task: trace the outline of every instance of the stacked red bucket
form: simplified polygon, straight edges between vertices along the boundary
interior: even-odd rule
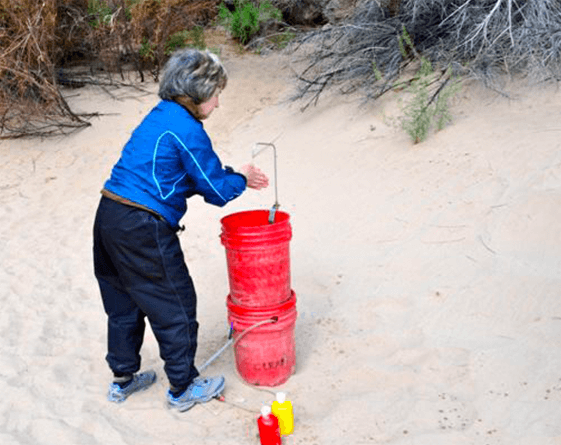
[[[234,348],[237,372],[247,383],[258,386],[277,386],[287,381],[294,371],[295,365],[295,348],[294,329],[297,315],[296,310],[296,297],[291,288],[290,277],[290,243],[292,232],[288,214],[277,210],[274,214],[274,220],[269,222],[270,212],[266,210],[251,210],[232,214],[222,218],[221,241],[226,250],[226,255],[230,293],[227,299],[228,319],[234,330]]]

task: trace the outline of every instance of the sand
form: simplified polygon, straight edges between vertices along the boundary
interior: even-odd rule
[[[355,97],[328,95],[302,114],[300,104],[285,101],[291,91],[290,70],[279,56],[223,54],[231,79],[218,108],[206,126],[224,163],[237,166],[250,161],[253,144],[275,140],[278,158],[278,199],[282,209],[290,214],[294,236],[291,242],[292,287],[297,294],[296,372],[282,388],[294,404],[295,434],[284,439],[285,444],[499,445],[561,445],[561,154],[560,93],[553,85],[535,89],[518,85],[511,99],[467,84],[452,104],[453,124],[416,146],[393,122],[399,111],[397,93],[365,106]],[[157,101],[155,84],[147,84],[148,95],[124,88],[113,92],[118,99],[92,88],[71,91],[70,103],[78,111],[105,113],[84,130],[61,139],[1,141],[0,188],[0,443],[40,445],[258,444],[256,420],[261,405],[273,401],[275,388],[250,388],[235,374],[233,350],[226,351],[206,372],[226,375],[225,403],[214,400],[180,415],[165,406],[166,379],[153,334],[148,328],[142,352],[144,369],[155,369],[159,377],[154,387],[118,405],[105,401],[111,375],[105,362],[106,322],[92,268],[92,224],[101,188],[131,131]],[[224,208],[211,207],[198,198],[191,199],[181,240],[199,294],[200,340],[197,364],[202,364],[226,341],[228,281],[224,249],[219,240],[220,217],[241,210],[270,207],[275,200],[273,187],[261,192],[251,190]],[[254,161],[272,176],[272,151],[265,151]]]

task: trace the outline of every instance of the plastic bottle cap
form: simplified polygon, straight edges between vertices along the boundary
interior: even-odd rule
[[[268,416],[271,412],[271,407],[270,407],[266,405],[261,408],[261,412],[262,416]]]
[[[285,402],[286,398],[286,394],[283,392],[277,392],[276,396],[277,402],[281,404]]]

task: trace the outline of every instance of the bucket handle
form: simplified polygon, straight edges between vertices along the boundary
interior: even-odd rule
[[[280,206],[278,202],[277,176],[277,159],[276,146],[271,142],[257,142],[254,146],[252,153],[252,160],[264,150],[268,148],[272,148],[274,153],[274,184],[275,202],[269,212],[269,216],[268,221],[270,224],[274,223],[275,217],[276,212]]]
[[[239,340],[249,332],[254,329],[264,324],[271,323],[277,323],[279,316],[274,316],[269,319],[263,320],[253,325],[246,329],[234,340],[233,335],[233,321],[230,329],[227,342],[212,356],[200,367],[198,369],[199,372],[201,372],[209,366],[213,361],[219,357],[226,348],[232,344],[236,344]]]
[[[242,337],[254,329],[268,323],[275,323],[277,322],[279,317],[278,316],[274,316],[270,318],[259,322],[258,322],[241,332],[239,336],[235,339],[234,344],[234,345],[240,341]]]

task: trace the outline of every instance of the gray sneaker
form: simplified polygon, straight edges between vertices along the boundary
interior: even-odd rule
[[[122,388],[121,386],[116,383],[111,383],[109,387],[108,395],[107,397],[109,401],[120,403],[124,401],[132,394],[139,391],[143,391],[149,388],[156,380],[156,373],[153,371],[145,371],[147,372],[134,374],[131,382],[126,386]]]
[[[200,377],[195,378],[189,387],[178,397],[174,397],[168,389],[167,397],[168,405],[173,408],[177,408],[181,412],[186,411],[193,407],[197,403],[204,403],[209,401],[213,398],[218,397],[223,391],[225,384],[225,380],[223,376],[219,376],[215,377],[208,377],[204,378]]]

